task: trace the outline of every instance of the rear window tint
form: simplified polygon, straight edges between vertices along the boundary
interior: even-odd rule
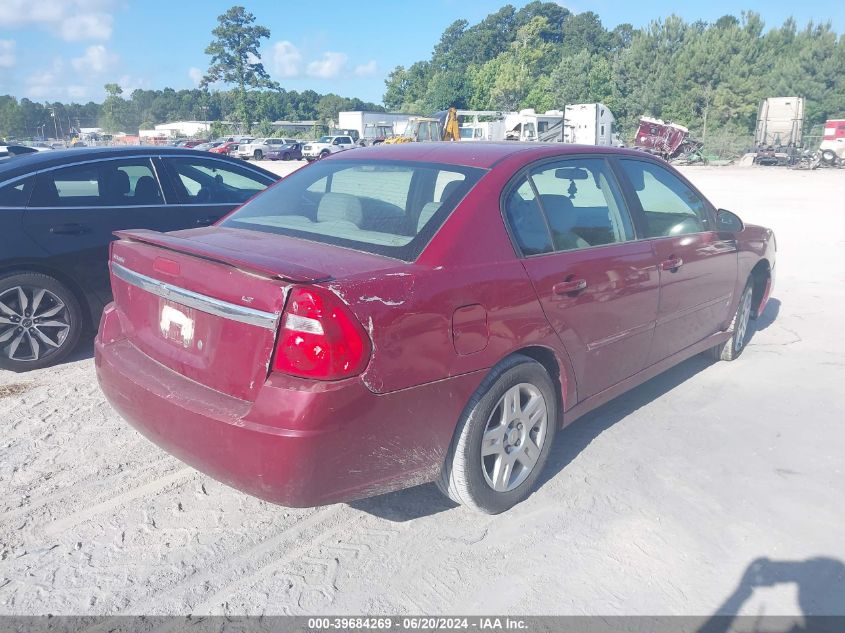
[[[398,161],[329,160],[298,170],[264,193],[250,201],[226,219],[221,225],[293,236],[412,261],[417,257],[457,204],[485,172],[480,169],[460,166]]]

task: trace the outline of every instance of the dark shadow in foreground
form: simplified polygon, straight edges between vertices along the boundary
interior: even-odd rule
[[[845,564],[834,558],[818,557],[801,561],[776,561],[765,558],[755,559],[747,568],[734,592],[728,597],[712,617],[700,628],[698,633],[727,633],[731,631],[759,631],[768,633],[831,632],[841,633],[845,620]],[[794,618],[783,616],[767,616],[763,613],[760,617],[736,616],[745,602],[753,596],[755,589],[774,586],[785,583],[796,584],[801,616]]]

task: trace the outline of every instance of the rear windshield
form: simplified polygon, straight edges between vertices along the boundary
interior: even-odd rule
[[[414,261],[457,204],[485,172],[481,169],[459,166],[401,161],[328,160],[318,162],[296,171],[262,194],[252,199],[222,222],[222,226],[275,233],[343,246],[408,261]]]

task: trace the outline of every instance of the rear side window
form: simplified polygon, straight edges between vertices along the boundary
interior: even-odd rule
[[[332,160],[313,164],[290,175],[264,194],[253,199],[224,221],[223,225],[294,236],[348,247],[410,261],[416,258],[456,205],[483,174],[483,170],[459,166],[395,161]]]
[[[530,184],[526,181],[511,194],[506,203],[506,213],[512,232],[524,255],[542,254],[551,251],[566,251],[623,242],[635,239],[630,216],[607,163],[601,158],[570,159],[546,163],[529,172]]]
[[[159,185],[148,159],[98,161],[65,168],[51,170],[40,173],[29,204],[34,207],[88,207],[158,205],[163,203]]]
[[[536,199],[533,189],[527,179],[523,177],[520,184],[510,193],[506,200],[505,209],[508,223],[511,229],[512,234],[523,254],[527,256],[552,252],[553,248],[548,226]]]
[[[37,184],[31,200],[31,206],[38,207],[97,206],[103,206],[105,196],[101,197],[99,172],[95,163],[53,170],[39,174]]]
[[[35,177],[29,177],[1,187],[0,188],[0,207],[25,207],[27,204],[34,185]]]
[[[182,203],[207,204],[242,203],[263,190],[274,181],[252,171],[219,161],[191,157],[189,158],[167,158],[165,161],[172,173],[175,187]]]
[[[600,158],[566,160],[545,165],[531,172],[531,177],[539,196],[539,202],[546,215],[552,233],[555,250],[563,251],[628,241],[634,239],[632,223],[607,163]]]
[[[646,222],[645,235],[651,238],[695,233],[708,230],[709,221],[706,202],[678,178],[661,166],[644,161],[624,159],[620,162],[635,191],[643,210]]]

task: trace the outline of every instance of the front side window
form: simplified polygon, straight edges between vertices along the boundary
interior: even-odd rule
[[[604,159],[600,158],[562,160],[545,164],[531,171],[530,176],[538,195],[539,206],[545,215],[555,251],[564,251],[623,242],[634,239],[634,233],[630,217],[609,167]]]
[[[410,261],[415,259],[461,199],[483,174],[483,170],[458,166],[411,162],[385,161],[351,161],[333,160],[317,163],[291,174],[266,193],[253,199],[225,220],[222,225],[280,234],[348,247]]]
[[[632,159],[624,159],[620,162],[637,195],[645,217],[645,236],[653,238],[702,232],[708,230],[709,222],[707,208],[705,201],[680,180],[666,169],[653,163]]]
[[[4,186],[0,188],[0,207],[25,207],[29,199],[35,180],[34,176],[29,177]]]
[[[166,158],[167,164],[175,177],[174,181],[181,203],[205,204],[242,203],[263,190],[274,181],[252,171],[218,161],[189,157],[183,158]]]

